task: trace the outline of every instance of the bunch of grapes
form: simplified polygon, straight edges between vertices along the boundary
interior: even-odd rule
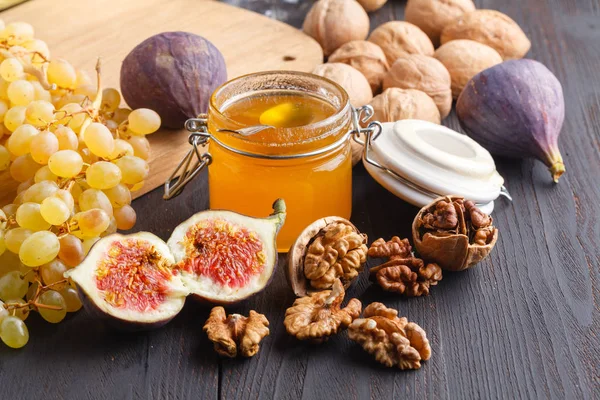
[[[52,58],[45,42],[34,37],[33,27],[27,23],[17,22],[6,25],[0,19],[0,173],[3,179],[10,177],[19,183],[15,200],[0,209],[0,339],[9,347],[20,348],[28,342],[29,334],[24,321],[33,309],[49,322],[58,324],[68,312],[77,311],[81,306],[76,289],[62,276],[65,271],[80,264],[91,247],[101,237],[122,230],[132,229],[137,216],[131,205],[131,192],[141,188],[148,174],[149,142],[145,136],[156,131],[162,123],[157,113],[148,109],[132,110],[120,107],[121,96],[115,88],[102,89],[99,62],[96,69],[98,82],[94,85],[89,75],[62,59]]]

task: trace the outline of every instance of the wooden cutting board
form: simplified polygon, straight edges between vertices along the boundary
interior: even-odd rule
[[[37,38],[44,40],[49,45],[51,56],[65,58],[76,67],[85,69],[93,76],[96,58],[101,56],[103,65],[103,80],[106,86],[118,87],[120,66],[123,59],[136,45],[151,35],[166,31],[186,31],[202,35],[214,43],[222,52],[226,61],[229,79],[252,72],[281,69],[307,71],[322,62],[323,56],[320,46],[312,39],[293,27],[259,14],[214,1],[183,0],[34,0],[0,13],[0,18],[6,22],[17,21],[29,22],[34,26]],[[149,136],[151,144],[150,175],[143,189],[133,194],[137,197],[161,185],[189,148],[185,131],[160,131]],[[0,206],[13,200],[16,185],[7,172],[0,174]]]

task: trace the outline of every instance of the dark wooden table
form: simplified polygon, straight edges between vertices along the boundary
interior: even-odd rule
[[[250,308],[266,314],[271,323],[271,333],[257,356],[248,360],[224,360],[217,357],[201,328],[210,310],[192,302],[165,328],[147,333],[125,334],[108,329],[82,311],[58,325],[49,325],[33,314],[27,322],[32,336],[28,345],[18,352],[0,345],[0,399],[165,399],[268,398],[285,399],[448,398],[453,399],[524,398],[600,399],[600,71],[600,0],[478,0],[479,8],[496,8],[515,18],[534,43],[529,56],[547,64],[564,85],[567,104],[567,115],[560,144],[568,171],[557,186],[551,183],[545,166],[535,161],[496,160],[515,201],[499,201],[494,215],[501,237],[490,257],[471,271],[446,275],[429,297],[404,300],[372,288],[364,275],[348,294],[364,302],[383,301],[426,329],[434,354],[421,370],[408,372],[382,367],[343,334],[318,347],[304,344],[287,335],[283,326],[284,309],[294,301],[280,268],[267,290],[231,311],[246,313]],[[355,168],[353,221],[372,238],[409,235],[411,222],[417,209],[387,193],[361,167]],[[134,202],[140,217],[136,229],[151,231],[166,239],[176,225],[191,214],[208,207],[206,176],[202,176],[178,198],[166,204],[159,189]],[[300,27],[311,1],[231,1]],[[404,1],[393,1],[371,16],[372,26],[403,16]],[[459,129],[454,114],[444,122],[452,128]]]

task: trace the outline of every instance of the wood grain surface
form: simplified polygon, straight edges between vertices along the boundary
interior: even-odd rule
[[[202,36],[213,42],[224,54],[229,79],[245,74],[265,70],[289,69],[309,72],[322,61],[323,55],[320,46],[312,39],[293,27],[262,15],[214,1],[192,0],[104,0],[100,1],[60,0],[60,7],[54,0],[35,0],[0,13],[0,18],[7,22],[16,21],[27,21],[33,24],[38,37],[47,43],[54,57],[61,57],[93,75],[97,57],[102,57],[103,80],[105,87],[119,87],[120,67],[123,59],[136,45],[152,35],[167,31],[188,31]],[[151,143],[150,172],[143,188],[132,195],[138,197],[163,184],[190,148],[187,132],[163,129],[148,137]],[[0,174],[0,205],[12,201],[17,186],[7,171]]]
[[[380,366],[342,333],[321,346],[306,345],[287,335],[283,326],[284,309],[294,301],[281,268],[263,293],[228,311],[245,313],[252,309],[267,314],[272,329],[257,356],[248,360],[225,360],[217,358],[201,329],[210,309],[192,302],[165,329],[141,334],[120,334],[96,322],[82,310],[59,325],[49,325],[33,314],[29,319],[31,342],[19,352],[0,345],[0,396],[4,399],[277,399],[600,399],[600,80],[600,2],[596,0],[478,0],[477,7],[499,9],[515,19],[533,41],[529,56],[546,64],[563,83],[567,102],[566,119],[560,144],[568,169],[558,185],[551,184],[546,168],[537,161],[495,160],[515,201],[499,201],[494,216],[501,236],[491,256],[471,271],[446,275],[428,297],[405,300],[383,293],[371,286],[364,274],[348,294],[364,302],[382,301],[426,329],[434,353],[419,371],[404,372]],[[408,235],[416,209],[386,192],[361,167],[355,168],[353,221],[372,239]],[[205,173],[177,199],[164,203],[159,189],[133,202],[140,217],[136,229],[151,231],[166,239],[174,227],[191,214],[209,206]],[[299,26],[311,2],[243,1],[234,2]],[[404,1],[392,1],[371,16],[372,26],[403,16]],[[452,114],[444,123],[458,130],[456,118]]]

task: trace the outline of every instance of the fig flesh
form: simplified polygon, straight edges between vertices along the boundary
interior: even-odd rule
[[[112,234],[101,239],[93,246],[85,260],[77,267],[65,272],[65,276],[75,282],[79,290],[85,308],[90,313],[104,318],[113,325],[130,330],[156,328],[165,324],[178,314],[182,308],[189,291],[183,283],[175,266],[174,258],[165,242],[151,233],[140,232],[132,235]]]
[[[212,303],[224,305],[236,303],[258,293],[267,286],[273,275],[278,259],[276,237],[285,220],[286,212],[284,200],[280,199],[273,204],[274,212],[269,217],[262,219],[245,216],[231,211],[209,210],[197,213],[176,227],[167,243],[174,257],[182,280],[195,297]]]

